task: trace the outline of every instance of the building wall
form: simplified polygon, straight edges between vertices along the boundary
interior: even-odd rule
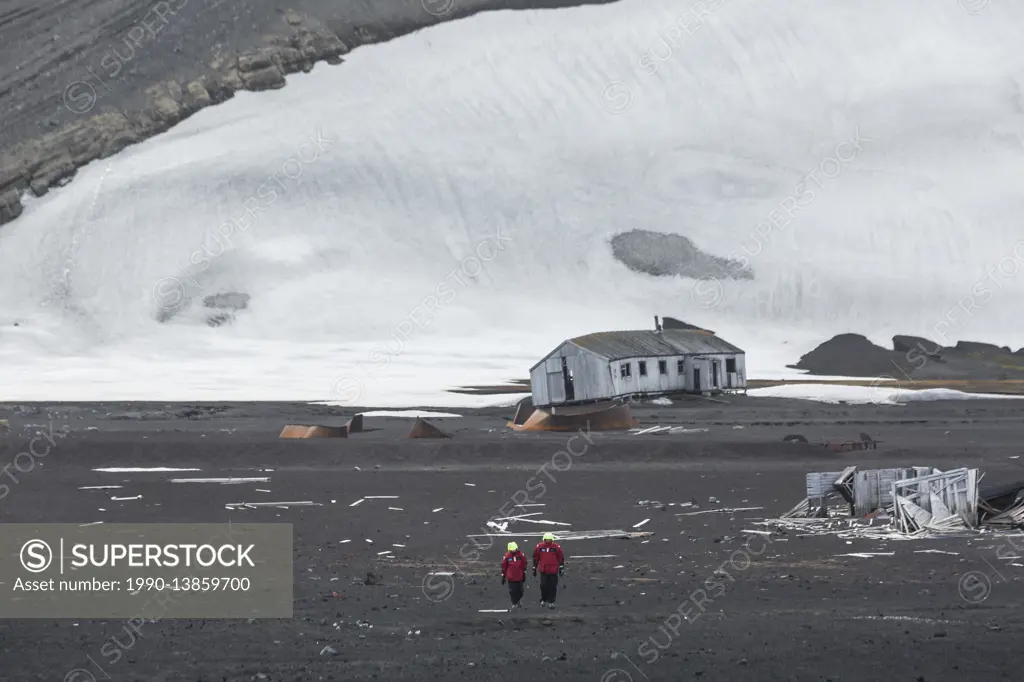
[[[730,356],[735,358],[737,372],[734,378],[734,383],[739,384],[734,387],[735,388],[745,389],[747,385],[747,379],[745,361],[745,354],[738,354],[740,355]]]
[[[606,399],[615,393],[607,361],[567,341],[553,351],[544,361],[531,371],[531,388],[534,405],[559,404],[565,402],[564,379],[562,371],[562,358],[566,359],[566,366],[573,376],[574,402]]]
[[[697,392],[698,388],[694,381],[694,369],[700,369],[701,386],[700,390],[707,390],[705,387],[709,385],[709,367],[704,356],[685,356],[686,363],[685,382],[686,390],[690,392]]]
[[[570,341],[561,345],[531,372],[531,387],[535,406],[567,403],[562,370],[562,358],[566,359],[566,365],[572,374],[574,393],[573,402],[602,400],[634,394],[650,394],[697,391],[692,370],[700,368],[702,391],[743,389],[746,385],[745,355],[715,354],[702,356],[642,357],[608,361],[574,345]],[[730,378],[726,372],[728,358],[736,360],[736,371]],[[621,364],[630,364],[630,376],[621,376]],[[646,362],[647,376],[640,376],[639,361]],[[667,362],[667,374],[660,374],[659,361]],[[717,362],[717,386],[713,384],[712,370]],[[679,372],[678,362],[683,360],[683,373]]]
[[[611,361],[610,365],[615,396],[639,393],[656,393],[686,390],[686,373],[680,374],[677,368],[677,363],[683,356],[668,358],[662,358],[640,357]],[[664,375],[660,373],[658,364],[659,360],[666,362],[668,373]],[[646,362],[647,376],[640,376],[639,365],[641,361]],[[621,366],[628,363],[630,368],[630,375],[623,377],[621,371]]]
[[[611,363],[612,375],[615,388],[615,395],[623,395],[632,393],[691,392],[699,390],[694,381],[694,369],[700,369],[701,391],[729,390],[742,389],[746,387],[744,356],[731,354],[713,354],[701,356],[678,356],[667,358],[632,358],[628,360],[618,360]],[[658,360],[667,360],[668,375],[661,375],[658,365]],[[736,360],[736,370],[730,377],[726,371],[729,359]],[[621,377],[621,365],[630,362],[631,376]],[[640,360],[647,362],[647,377],[640,376],[639,371]],[[683,361],[682,374],[679,370],[679,360]],[[713,381],[717,374],[717,384]]]
[[[532,400],[535,406],[540,405],[546,405],[551,403],[547,389],[545,362],[541,362],[540,364],[531,370],[531,384]]]

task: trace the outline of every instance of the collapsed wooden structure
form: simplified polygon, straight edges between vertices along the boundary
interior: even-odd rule
[[[825,518],[842,514],[828,508],[831,501],[843,501],[849,506],[846,516],[879,519],[887,518],[894,529],[903,534],[911,535],[926,531],[941,532],[959,529],[975,529],[985,521],[1007,525],[1024,524],[1024,484],[1013,489],[1015,496],[1009,506],[1002,505],[998,508],[979,499],[979,482],[982,477],[978,469],[961,468],[945,472],[931,467],[910,467],[862,470],[850,466],[839,472],[811,472],[806,475],[806,498],[781,518]]]

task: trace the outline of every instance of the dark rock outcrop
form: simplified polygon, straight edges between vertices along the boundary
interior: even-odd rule
[[[212,327],[218,327],[234,321],[236,312],[247,308],[250,298],[250,294],[235,292],[227,292],[208,296],[203,299],[203,306],[217,311],[206,318],[207,324]]]
[[[18,192],[12,189],[5,192],[0,192],[0,224],[13,220],[21,215],[23,209]]]
[[[296,0],[289,9],[267,0],[227,0],[216,3],[153,3],[140,0],[11,0],[0,14],[0,64],[19,66],[0,71],[0,226],[16,218],[22,213],[21,198],[28,190],[38,197],[71,179],[78,168],[94,160],[109,157],[128,146],[158,134],[205,107],[225,101],[239,90],[264,90],[284,87],[286,74],[311,71],[316,63],[341,64],[343,56],[353,47],[391,39],[431,25],[489,10],[538,9],[607,3],[615,0],[381,0],[338,3],[333,0]]]
[[[248,307],[248,303],[251,298],[249,294],[236,292],[227,292],[216,294],[205,297],[203,303],[205,307],[233,310],[242,310]]]
[[[876,376],[888,374],[893,371],[892,361],[902,355],[878,346],[862,335],[849,333],[837,335],[803,356],[794,368],[808,370],[811,374],[853,376]]]
[[[792,368],[807,370],[810,375],[835,375],[855,377],[891,377],[901,381],[948,379],[967,380],[991,380],[1024,379],[1024,357],[1008,348],[980,342],[958,342],[954,347],[942,347],[931,341],[920,337],[898,335],[893,338],[893,350],[885,349],[870,342],[866,337],[855,334],[841,334],[830,339],[802,357]]]
[[[299,29],[292,37],[277,40],[279,44],[212,60],[209,66],[210,74],[182,85],[175,80],[162,81],[145,89],[147,107],[133,115],[103,113],[74,122],[63,130],[19,146],[11,156],[13,165],[0,170],[0,224],[15,219],[21,212],[20,194],[29,189],[37,198],[72,179],[78,168],[96,159],[108,157],[135,143],[162,132],[207,106],[226,100],[239,90],[257,91],[284,87],[286,74],[311,70],[315,62],[328,59],[337,64],[348,48],[335,34],[324,31],[313,31],[303,27],[299,18]]]
[[[633,230],[614,236],[610,242],[614,257],[633,271],[656,276],[679,276],[697,279],[735,279],[750,280],[754,278],[753,272],[739,262],[705,253],[685,236],[661,233],[645,230]]]
[[[967,341],[960,341],[953,347],[945,349],[946,353],[980,358],[996,356],[1013,353],[1009,347],[1000,347],[990,343]]]
[[[906,335],[897,335],[893,337],[893,349],[898,352],[908,352],[915,348],[929,355],[937,355],[941,349],[941,346],[926,338]]]

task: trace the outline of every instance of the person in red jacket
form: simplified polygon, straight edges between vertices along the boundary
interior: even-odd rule
[[[507,551],[503,558],[501,567],[502,571],[502,584],[508,583],[509,592],[512,603],[512,608],[520,608],[523,591],[527,561],[525,554],[519,550],[516,542],[508,542]]]
[[[536,576],[539,568],[540,573],[541,605],[550,608],[554,608],[555,604],[559,576],[564,574],[564,555],[560,546],[554,542],[554,534],[549,532],[544,534],[542,541],[536,546],[533,556],[533,575]]]

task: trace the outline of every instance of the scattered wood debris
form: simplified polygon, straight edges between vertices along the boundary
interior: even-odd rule
[[[630,429],[628,432],[634,435],[659,435],[670,434],[693,433],[707,432],[709,428],[699,428],[689,429],[683,426],[655,426],[651,427]]]
[[[878,552],[874,553],[852,553],[836,555],[834,556],[841,557],[845,557],[870,558],[880,556],[894,556],[895,552]]]
[[[170,483],[215,483],[227,485],[232,484],[263,482],[270,482],[270,477],[228,477],[224,478],[178,478],[169,480]]]
[[[765,507],[749,507],[747,508],[727,508],[715,509],[692,512],[674,514],[677,516],[690,516],[711,513],[725,513],[761,510]]]
[[[224,506],[229,509],[270,507],[286,508],[304,506],[323,506],[322,504],[309,501],[294,501],[292,502],[251,502],[229,503]]]

